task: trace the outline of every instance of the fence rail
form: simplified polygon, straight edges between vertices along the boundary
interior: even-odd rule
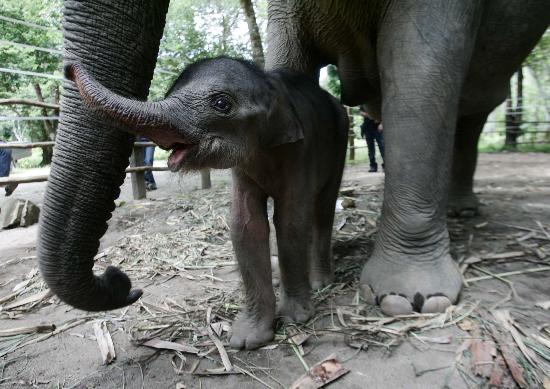
[[[134,199],[142,199],[146,197],[146,191],[144,177],[145,171],[168,171],[169,167],[142,166],[144,155],[143,147],[156,146],[154,142],[134,142],[134,147],[131,159],[131,166],[124,171],[132,175],[132,186]],[[38,175],[27,177],[0,177],[0,187],[10,184],[18,184],[44,182],[48,180],[49,175]],[[55,142],[50,141],[44,142],[7,143],[0,143],[0,149],[29,149],[55,146]],[[202,176],[210,172],[205,171],[201,172]]]

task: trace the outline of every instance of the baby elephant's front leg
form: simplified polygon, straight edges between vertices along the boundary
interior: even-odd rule
[[[233,176],[233,193],[231,234],[233,245],[242,277],[245,290],[245,308],[239,315],[233,325],[230,342],[231,348],[242,349],[255,349],[271,341],[274,337],[275,299],[271,278],[271,267],[269,249],[269,228],[266,204],[267,199],[265,195],[255,183],[246,177],[234,171]]]

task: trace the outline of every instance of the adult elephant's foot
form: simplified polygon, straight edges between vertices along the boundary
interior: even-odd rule
[[[278,308],[277,316],[286,322],[290,322],[305,323],[310,319],[314,311],[310,296],[309,291],[295,295],[288,295],[282,290],[280,304]]]
[[[400,261],[396,258],[388,259],[381,256],[373,256],[366,264],[362,272],[360,288],[363,296],[369,304],[379,304],[384,313],[391,316],[409,314],[413,312],[430,313],[444,312],[447,307],[457,302],[462,283],[462,278],[458,268],[449,254],[436,261],[416,263],[408,258]]]
[[[251,350],[256,349],[270,342],[274,337],[274,318],[256,318],[247,312],[241,312],[233,324],[232,329],[232,333],[230,339],[230,348]]]
[[[451,193],[449,197],[448,208],[447,212],[448,216],[452,217],[469,218],[473,217],[479,214],[479,201],[477,197],[474,193],[471,192],[466,194],[455,194]]]

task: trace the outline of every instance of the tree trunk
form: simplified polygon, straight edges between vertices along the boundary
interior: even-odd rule
[[[265,63],[262,44],[261,37],[258,26],[256,21],[255,12],[253,7],[252,0],[240,0],[241,6],[244,12],[248,27],[251,42],[253,58],[257,65],[263,68]]]
[[[54,125],[53,121],[47,120],[43,120],[43,129],[40,137],[37,141],[46,141],[53,140],[52,134],[54,133]],[[51,164],[52,159],[53,155],[53,147],[42,147],[42,160],[40,166],[45,166]],[[43,96],[40,85],[38,83],[34,83],[33,85],[38,102],[45,102]],[[49,116],[46,108],[42,106],[41,110],[42,116],[46,117]]]

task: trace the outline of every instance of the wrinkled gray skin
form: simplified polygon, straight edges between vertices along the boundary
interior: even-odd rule
[[[476,147],[479,134],[489,112],[505,99],[508,81],[549,24],[548,0],[468,0],[448,2],[424,0],[376,1],[270,0],[266,69],[289,67],[315,78],[321,66],[330,63],[338,65],[344,101],[347,105],[367,104],[374,115],[383,118],[386,144],[386,181],[383,211],[374,251],[361,275],[361,288],[368,301],[380,304],[383,311],[389,314],[442,311],[457,300],[461,285],[461,277],[449,254],[449,240],[445,219],[448,203],[459,213],[475,211],[478,203],[472,191],[472,180],[477,157]],[[47,283],[60,298],[78,308],[92,310],[113,309],[130,303],[139,297],[140,291],[130,291],[130,282],[124,274],[112,268],[99,278],[92,273],[93,260],[124,176],[133,137],[114,130],[111,121],[102,120],[84,106],[72,83],[66,83],[56,150],[44,203],[38,251],[41,271]],[[168,1],[148,0],[114,2],[103,0],[66,1],[64,28],[67,60],[81,62],[94,78],[111,90],[127,97],[145,99],[152,74]]]
[[[116,95],[91,78],[79,63],[66,66],[66,77],[75,81],[85,102],[97,113],[117,120],[130,132],[142,133],[173,150],[167,165],[174,171],[197,170],[203,168],[233,168],[233,192],[231,238],[245,286],[246,307],[232,327],[231,347],[254,349],[272,340],[275,315],[275,298],[271,284],[271,270],[267,208],[268,196],[274,199],[274,217],[282,284],[279,316],[287,320],[303,322],[310,318],[313,309],[310,297],[311,286],[319,289],[331,282],[333,275],[331,240],[334,209],[345,161],[348,126],[347,115],[340,103],[305,75],[293,71],[277,70],[266,73],[250,63],[224,57],[196,62],[183,72],[162,102],[142,103]]]

